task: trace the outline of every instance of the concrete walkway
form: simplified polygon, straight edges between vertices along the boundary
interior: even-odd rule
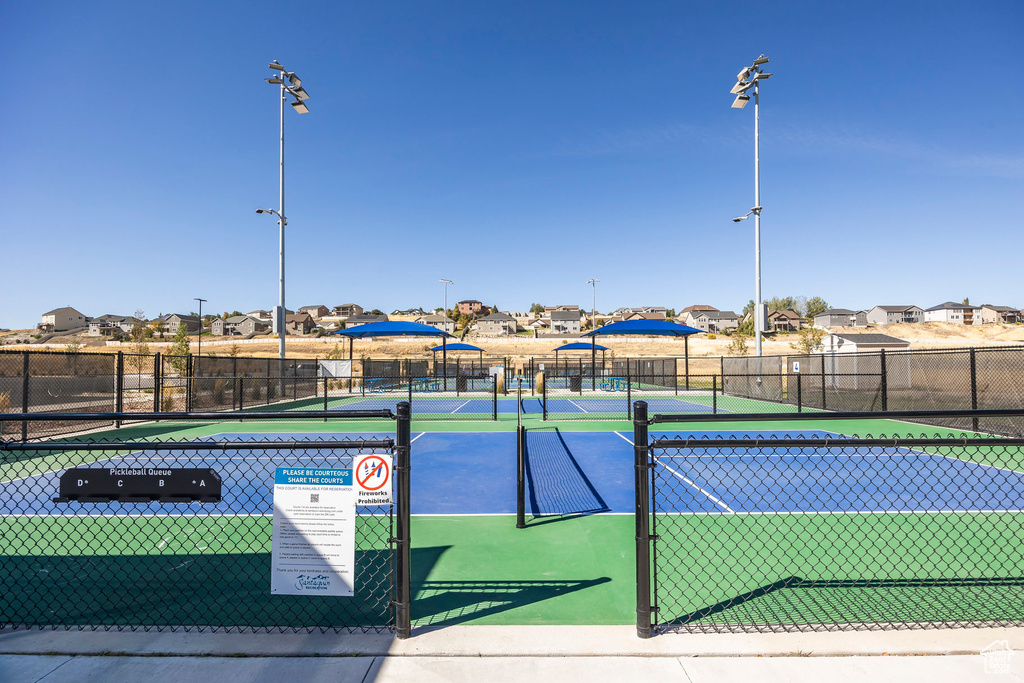
[[[388,634],[279,634],[38,631],[6,631],[0,634],[0,681],[141,681],[285,681],[301,683],[308,681],[587,681],[637,680],[672,681],[859,681],[1024,681],[1024,629],[982,629],[805,633],[663,635],[647,640],[636,639],[632,627],[457,626],[416,632],[413,638],[400,642]],[[1009,671],[986,673],[986,657],[979,653],[994,642],[1005,640],[1016,653],[1009,657]],[[990,669],[1000,664],[989,658]]]

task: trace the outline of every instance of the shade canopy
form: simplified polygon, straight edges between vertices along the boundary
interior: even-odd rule
[[[410,322],[388,321],[364,324],[350,329],[339,330],[331,334],[346,336],[352,338],[360,338],[400,336],[447,337],[454,338],[454,336],[444,331],[426,324]]]
[[[701,330],[670,321],[650,320],[631,320],[612,323],[596,329],[583,335],[585,337],[591,337],[601,335],[653,335],[682,337],[701,332]]]
[[[449,351],[470,351],[483,352],[482,348],[470,344],[460,343],[447,344],[446,348]],[[443,350],[445,347],[441,345],[430,348],[430,351],[434,352]]]
[[[603,346],[584,342],[576,342],[572,343],[568,343],[556,348],[555,351],[578,350],[599,350],[604,351],[608,348]]]

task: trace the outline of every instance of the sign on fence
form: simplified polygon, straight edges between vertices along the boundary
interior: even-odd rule
[[[386,505],[392,503],[392,460],[390,455],[384,454],[373,454],[355,457],[354,470],[358,497],[357,504],[366,506],[373,505]]]
[[[320,376],[330,378],[348,378],[352,377],[352,361],[348,360],[319,360],[320,370]]]
[[[276,468],[274,484],[271,594],[354,596],[356,491],[352,469]]]

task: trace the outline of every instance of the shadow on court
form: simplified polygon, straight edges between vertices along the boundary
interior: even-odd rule
[[[534,518],[555,517],[551,519],[533,519],[531,525],[553,522],[561,519],[610,511],[609,507],[600,495],[567,445],[557,427],[527,431],[526,458],[525,459],[529,509]]]
[[[585,580],[427,580],[429,575],[442,556],[452,546],[436,546],[423,548],[412,548],[411,555],[412,618],[417,627],[454,625],[557,598],[609,582],[612,578],[602,577]]]

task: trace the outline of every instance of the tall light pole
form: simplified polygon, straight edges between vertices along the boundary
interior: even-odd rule
[[[729,92],[737,96],[732,105],[733,108],[742,109],[750,101],[750,96],[746,94],[752,88],[754,93],[755,113],[754,142],[755,171],[754,176],[755,188],[754,207],[743,217],[734,218],[734,222],[739,222],[754,214],[755,220],[755,353],[759,358],[762,354],[762,335],[765,325],[761,289],[761,256],[760,219],[762,207],[760,197],[759,146],[759,82],[772,76],[774,74],[764,72],[761,67],[770,60],[762,54],[750,66],[743,68],[737,76],[737,82]]]
[[[452,281],[446,279],[442,279],[438,281],[444,285],[444,304],[443,313],[446,318],[447,316],[447,286],[455,283]]]
[[[592,291],[593,295],[592,302],[592,332],[596,332],[596,283],[601,281],[595,277],[586,282],[592,285]],[[596,390],[596,333],[592,337],[592,361],[591,365],[592,385],[592,390]]]
[[[265,81],[280,86],[280,148],[279,171],[279,206],[278,211],[257,209],[257,213],[271,213],[278,216],[279,234],[279,311],[275,319],[277,323],[279,339],[279,358],[285,359],[286,314],[285,301],[285,227],[287,223],[285,216],[285,183],[284,146],[284,107],[288,94],[296,99],[290,105],[300,114],[309,112],[306,102],[310,96],[301,86],[301,81],[294,72],[289,72],[275,60],[267,66],[277,72]]]

